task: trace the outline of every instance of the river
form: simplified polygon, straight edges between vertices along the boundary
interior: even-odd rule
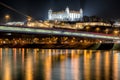
[[[0,48],[0,80],[120,80],[120,51],[114,50],[89,50],[71,49],[43,49],[21,48]]]

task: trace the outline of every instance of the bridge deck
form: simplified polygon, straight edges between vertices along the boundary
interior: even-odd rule
[[[24,27],[20,27],[6,26],[0,26],[0,32],[13,32],[28,33],[43,34],[59,35],[70,36],[84,37],[95,38],[105,39],[112,40],[119,40],[120,38],[116,36],[103,34],[100,34],[88,32],[83,32],[79,31],[75,32],[77,31],[64,30],[60,29],[62,30],[58,29],[54,29],[44,28],[38,28]]]

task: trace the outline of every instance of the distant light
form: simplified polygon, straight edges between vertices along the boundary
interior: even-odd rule
[[[28,16],[27,17],[27,21],[31,21],[32,19],[32,17]]]
[[[10,15],[6,14],[5,17],[5,19],[10,19]]]
[[[11,33],[7,33],[7,35],[11,35]]]
[[[10,19],[11,18],[9,14],[6,14],[5,17],[4,17],[6,22],[8,22]]]

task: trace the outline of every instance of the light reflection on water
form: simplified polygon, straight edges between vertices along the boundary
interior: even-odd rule
[[[76,50],[68,49],[34,49],[16,48],[0,48],[0,80],[120,80],[120,51],[113,51],[91,50],[80,50],[74,49]]]

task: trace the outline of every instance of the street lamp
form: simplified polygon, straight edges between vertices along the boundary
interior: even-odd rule
[[[27,15],[27,20],[29,23],[32,19],[32,17],[28,16]]]
[[[5,16],[5,22],[8,22],[10,20],[10,16],[11,15],[7,14]]]
[[[96,30],[98,33],[100,30],[100,28],[97,27]]]
[[[87,26],[86,29],[88,32],[90,30],[90,26]]]
[[[110,29],[105,29],[105,33],[108,34],[109,30]]]
[[[117,35],[119,34],[119,30],[115,30],[113,31],[114,35],[118,36]]]

